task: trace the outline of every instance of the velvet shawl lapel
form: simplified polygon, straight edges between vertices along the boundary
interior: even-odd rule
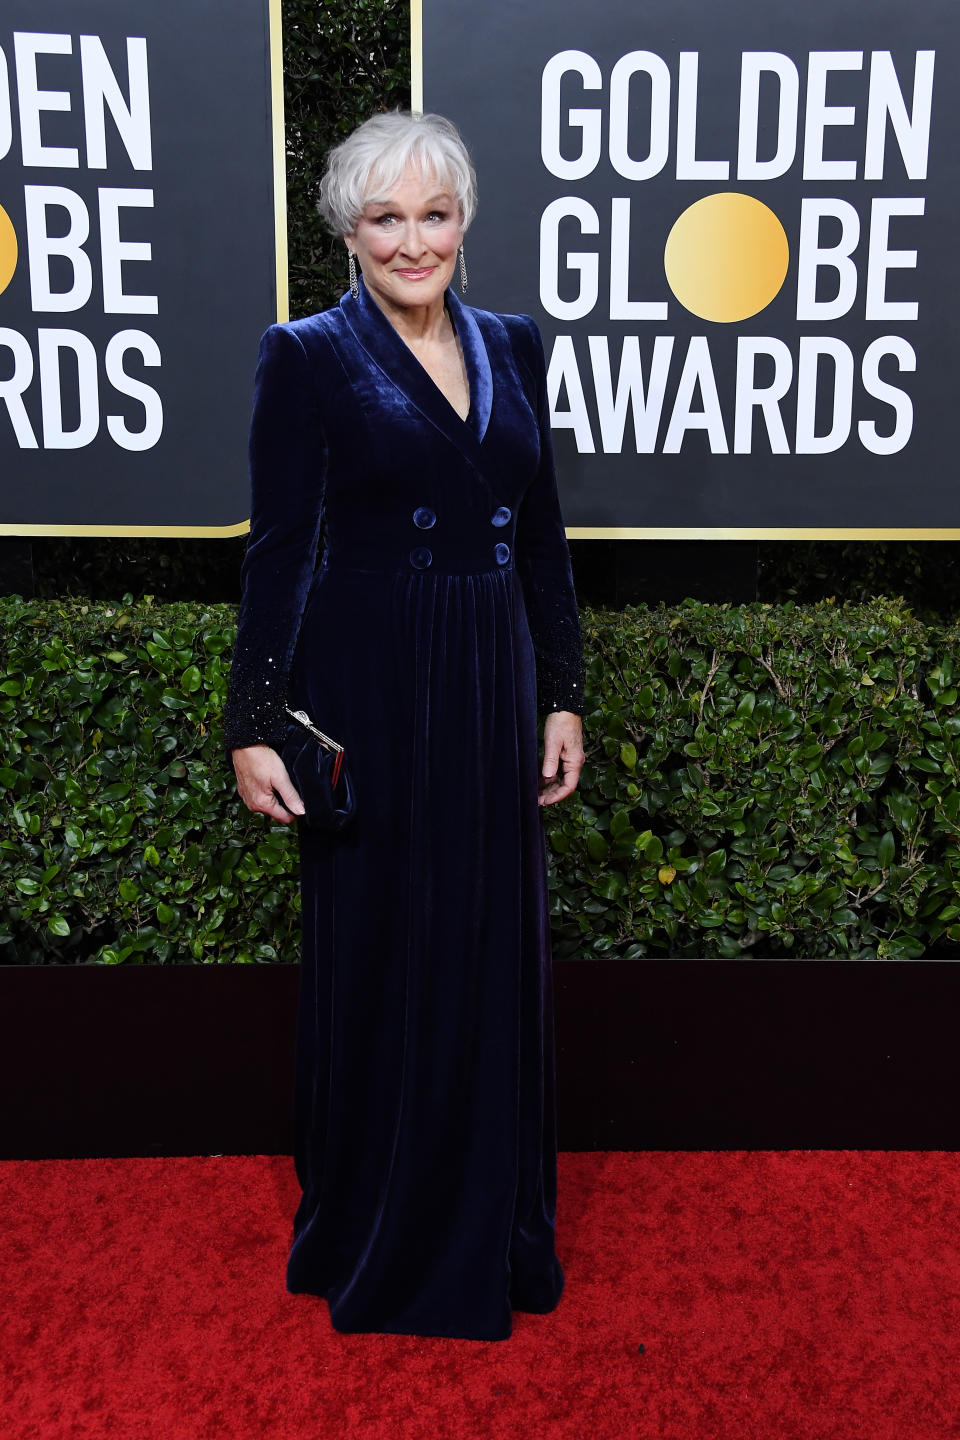
[[[460,417],[367,291],[361,278],[359,282],[359,298],[355,299],[349,292],[341,298],[340,305],[349,326],[371,361],[423,416],[464,453],[473,457],[482,442],[490,419],[493,397],[492,369],[482,335],[471,310],[460,302],[450,288],[446,291],[445,302],[462,348],[470,392],[470,408],[465,421]]]

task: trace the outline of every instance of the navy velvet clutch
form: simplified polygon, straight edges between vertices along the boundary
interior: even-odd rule
[[[281,759],[305,807],[304,822],[311,828],[332,831],[339,831],[351,820],[355,812],[355,796],[349,773],[344,762],[344,748],[315,728],[306,713],[287,711],[291,718],[281,753]]]

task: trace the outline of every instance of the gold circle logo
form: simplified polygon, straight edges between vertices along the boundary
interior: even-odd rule
[[[674,296],[687,310],[702,319],[724,323],[740,321],[753,316],[770,304],[784,284],[789,260],[789,245],[781,222],[769,207],[751,196],[735,192],[722,192],[704,197],[687,208],[674,223],[665,245],[664,262],[667,281]]]
[[[6,289],[15,272],[18,256],[18,247],[16,233],[9,217],[4,209],[0,205],[0,294]]]

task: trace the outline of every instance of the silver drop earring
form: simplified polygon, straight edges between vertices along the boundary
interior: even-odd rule
[[[357,269],[353,251],[348,249],[348,270],[350,291],[353,298],[358,300],[359,296],[359,287]]]
[[[458,255],[460,279],[460,287],[463,294],[467,292],[468,285],[467,274],[463,245],[461,244],[458,251]]]

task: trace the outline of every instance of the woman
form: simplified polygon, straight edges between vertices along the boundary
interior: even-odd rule
[[[286,1277],[289,1290],[327,1297],[335,1329],[498,1340],[511,1335],[512,1309],[545,1313],[558,1304],[564,1276],[553,1246],[556,1185],[553,1023],[542,806],[572,793],[581,767],[582,664],[579,625],[553,467],[542,347],[533,321],[466,308],[448,287],[457,270],[465,289],[462,241],[476,205],[473,166],[454,127],[440,116],[392,114],[371,118],[332,153],[321,191],[320,211],[348,247],[351,289],[332,310],[268,330],[262,339],[251,434],[252,516],[226,729],[241,796],[250,809],[285,823],[304,809],[278,754],[287,725],[285,701],[343,744],[357,802],[354,820],[336,835],[300,826],[303,946],[294,1120],[296,1167],[303,1190]],[[545,717],[542,789],[537,771],[537,699]]]

